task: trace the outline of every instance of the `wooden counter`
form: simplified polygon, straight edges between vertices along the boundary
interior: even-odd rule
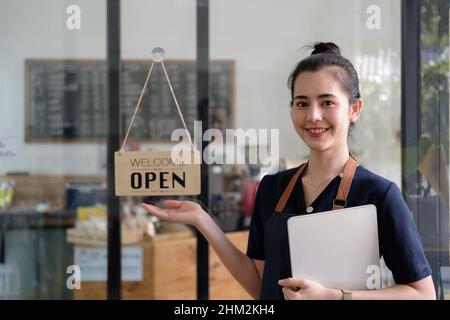
[[[122,299],[151,299],[162,300],[169,299],[196,300],[196,239],[192,233],[170,233],[157,235],[141,243],[143,250],[143,280],[138,282],[122,282]],[[251,298],[240,285],[236,282],[225,268],[213,250],[211,250],[210,259],[210,299],[247,299]],[[106,299],[106,282],[82,282],[80,290],[74,290],[74,299]],[[228,233],[227,235],[234,244],[245,253],[247,242],[248,231]]]

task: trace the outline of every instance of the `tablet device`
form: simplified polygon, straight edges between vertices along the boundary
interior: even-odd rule
[[[356,290],[365,290],[369,289],[368,282],[375,269],[380,266],[377,219],[377,211],[375,205],[360,206],[297,216],[289,218],[287,223],[289,242],[292,277],[313,280],[328,288],[340,288]]]

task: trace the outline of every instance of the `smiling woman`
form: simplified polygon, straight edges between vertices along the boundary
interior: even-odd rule
[[[294,128],[300,137],[310,149],[309,161],[294,170],[290,170],[266,177],[261,183],[257,200],[261,202],[254,212],[247,254],[254,259],[265,260],[261,291],[261,298],[310,299],[328,299],[343,298],[343,291],[336,288],[324,288],[321,284],[309,279],[292,279],[290,265],[284,261],[289,261],[289,250],[286,239],[286,221],[292,215],[324,211],[367,204],[376,204],[378,214],[380,252],[394,275],[397,285],[388,289],[359,291],[352,293],[353,298],[376,299],[434,298],[434,290],[429,267],[424,255],[418,234],[399,190],[394,183],[376,175],[359,165],[353,156],[348,153],[347,138],[351,125],[357,121],[362,108],[358,76],[351,62],[340,55],[340,49],[333,43],[317,43],[311,55],[299,62],[289,78],[289,83],[291,90],[291,117]],[[264,195],[273,194],[270,186],[281,185],[279,192],[270,200]],[[285,197],[279,197],[285,194],[284,185],[293,185]],[[349,181],[349,188],[343,188],[345,181]],[[406,252],[413,255],[408,258],[398,258],[407,256]],[[270,210],[276,203],[275,212]],[[404,228],[412,231],[405,233]]]
[[[148,211],[164,220],[192,224],[204,235],[230,272],[253,297],[264,299],[363,299],[436,299],[429,265],[424,253],[419,235],[400,191],[396,184],[363,168],[349,152],[347,141],[350,125],[357,121],[362,109],[358,76],[351,62],[340,55],[340,49],[333,43],[317,43],[311,55],[299,62],[289,79],[292,103],[290,114],[294,128],[310,150],[309,160],[298,167],[265,176],[259,185],[252,216],[247,253],[243,254],[229,241],[207,213],[197,204],[186,201],[165,201],[166,210],[143,203]],[[349,207],[363,206],[372,203],[377,209],[377,218],[380,256],[392,272],[396,285],[378,290],[363,290],[352,292],[343,288],[327,288],[314,280],[292,278],[287,229],[287,220],[291,217]]]

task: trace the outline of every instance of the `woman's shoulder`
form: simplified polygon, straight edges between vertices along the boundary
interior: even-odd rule
[[[272,190],[284,187],[288,184],[290,180],[297,170],[299,169],[300,165],[298,166],[290,169],[279,171],[275,173],[269,173],[263,176],[263,177],[260,184],[261,188],[263,186],[270,187]]]
[[[258,187],[258,193],[267,201],[276,202],[283,192],[289,183],[291,179],[300,166],[298,166],[293,168],[272,173],[267,173],[262,177]]]
[[[354,180],[353,180],[358,186],[371,191],[379,196],[385,195],[389,189],[393,186],[397,187],[396,183],[378,174],[377,174],[361,165],[359,165],[355,173]]]
[[[386,186],[394,182],[390,180],[378,174],[377,174],[370,170],[366,168],[362,165],[358,165],[355,175],[355,178],[361,180],[361,182],[374,183]]]

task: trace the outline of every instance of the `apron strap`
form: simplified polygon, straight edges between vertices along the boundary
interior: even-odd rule
[[[350,189],[355,172],[358,164],[355,158],[350,154],[349,158],[345,166],[337,194],[335,199],[333,202],[333,206],[332,210],[342,209],[346,207],[348,194]]]
[[[356,169],[358,163],[354,156],[350,153],[349,157],[344,168],[336,198],[333,202],[333,209],[331,210],[341,209],[345,207],[347,203],[347,198]],[[290,180],[288,185],[285,189],[279,200],[275,209],[275,212],[280,213],[283,211],[293,189],[297,181],[301,174],[305,169],[308,162],[306,162],[301,165],[293,176]]]
[[[288,185],[285,189],[282,195],[279,200],[277,205],[275,209],[275,212],[281,213],[283,211],[286,204],[295,185],[298,179],[298,178],[301,174],[306,166],[307,162],[304,162],[299,168],[294,175],[290,180]]]

